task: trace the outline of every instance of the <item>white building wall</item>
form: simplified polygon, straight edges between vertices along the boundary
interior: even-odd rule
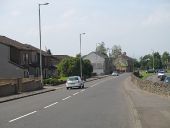
[[[90,61],[93,66],[93,73],[96,73],[98,75],[104,74],[104,65],[105,59],[101,57],[100,56],[95,54],[96,53],[90,53],[90,54],[84,57],[83,59],[87,59],[90,60]]]

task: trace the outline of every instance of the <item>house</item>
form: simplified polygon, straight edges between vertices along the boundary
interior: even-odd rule
[[[111,60],[110,62],[109,59],[107,55],[104,55],[96,52],[92,52],[87,55],[83,57],[83,59],[87,59],[90,60],[91,63],[93,67],[93,73],[97,74],[98,75],[108,74],[112,72],[110,68],[110,64]]]
[[[133,59],[132,58],[127,56],[126,53],[127,52],[123,52],[122,54],[118,56],[119,57],[115,59],[114,62],[115,67],[117,71],[124,72],[132,72],[133,70]]]
[[[40,75],[40,51],[39,49],[27,44],[19,43],[21,42],[16,41],[4,36],[0,36],[0,59],[1,57],[0,66],[0,78],[11,78],[22,77],[20,78],[27,77],[39,77]],[[42,50],[42,59],[43,77],[45,78],[49,76],[50,76],[52,71],[55,71],[55,66],[49,62],[51,62],[51,59],[56,59]]]

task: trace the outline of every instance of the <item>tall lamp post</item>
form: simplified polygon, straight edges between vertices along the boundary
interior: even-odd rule
[[[154,52],[152,49],[153,55],[153,69],[154,71],[155,63]]]
[[[82,66],[81,53],[81,36],[87,34],[85,33],[81,33],[80,36],[80,70],[81,80],[82,78]]]
[[[42,56],[41,43],[41,13],[40,9],[41,5],[47,5],[50,3],[46,3],[42,4],[38,4],[39,10],[39,34],[40,48],[40,72],[41,80],[41,84],[43,84],[43,79],[42,66]]]

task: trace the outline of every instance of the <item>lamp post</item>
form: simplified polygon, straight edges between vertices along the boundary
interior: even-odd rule
[[[95,62],[96,60],[95,65],[96,75],[97,73],[97,68],[98,70],[97,61],[97,45],[99,44],[100,46],[100,43],[96,43],[96,54],[95,52],[96,56],[95,55],[96,59]]]
[[[40,9],[41,5],[47,5],[50,3],[46,3],[42,4],[38,4],[39,10],[39,34],[40,48],[40,72],[41,80],[41,84],[43,84],[43,79],[42,66],[42,57],[41,44],[41,13]]]
[[[155,62],[154,55],[154,51],[152,49],[153,55],[153,71],[154,69],[155,63],[154,60]]]
[[[81,33],[80,36],[80,75],[82,80],[82,66],[81,53],[81,36],[87,34],[85,33]]]

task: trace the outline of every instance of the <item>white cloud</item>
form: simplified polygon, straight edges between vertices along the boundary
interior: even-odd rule
[[[164,24],[170,22],[170,9],[163,8],[159,8],[159,9],[154,10],[151,14],[144,19],[144,21],[142,21],[142,24],[145,26],[151,26],[149,25],[154,26]]]
[[[21,12],[16,10],[13,11],[9,14],[14,17],[17,17],[21,15]]]
[[[65,19],[69,19],[75,16],[76,14],[76,10],[74,9],[69,9],[71,10],[67,10],[66,13],[65,11],[62,17]]]

